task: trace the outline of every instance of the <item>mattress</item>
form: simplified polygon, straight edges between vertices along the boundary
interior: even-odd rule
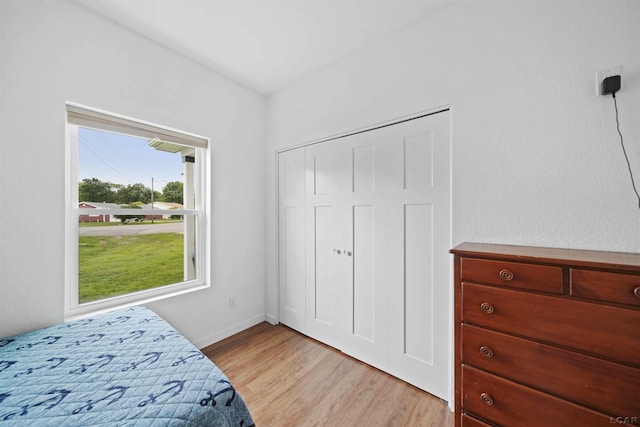
[[[143,307],[134,307],[68,323],[45,328],[0,340],[0,426],[201,426],[252,426],[253,422],[248,408],[222,371],[157,314]]]

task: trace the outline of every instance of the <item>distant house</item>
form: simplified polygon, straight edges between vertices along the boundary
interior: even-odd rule
[[[115,222],[119,221],[119,220],[108,214],[90,215],[92,214],[84,214],[79,216],[79,222]],[[112,203],[86,202],[81,202],[78,204],[78,208],[89,209],[116,209],[120,208],[120,205]]]
[[[178,209],[182,209],[184,205],[177,203],[156,201],[156,202],[145,204],[143,208],[146,209],[161,209],[165,210]],[[153,214],[155,215],[146,215],[146,220],[164,219],[168,219],[171,215]]]

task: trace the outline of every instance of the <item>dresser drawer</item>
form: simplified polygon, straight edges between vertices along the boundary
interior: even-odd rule
[[[515,288],[562,294],[563,292],[563,272],[562,267],[491,260],[486,260],[470,258],[461,258],[461,275],[463,281],[492,284]]]
[[[559,397],[570,400],[603,412],[612,414],[640,414],[640,369],[603,360],[550,346],[468,325],[462,325],[462,362]]]
[[[571,269],[570,294],[574,296],[609,302],[640,306],[640,275],[576,269]]]
[[[533,427],[548,426],[606,426],[610,421],[610,417],[606,415],[546,394],[465,365],[462,370],[462,399],[464,411],[502,426],[529,426]]]
[[[640,366],[640,311],[614,307],[580,301],[573,301],[569,298],[542,295],[467,283],[462,283],[462,318],[463,322],[482,326],[576,349],[625,363]]]
[[[466,414],[462,414],[461,421],[461,423],[462,427],[492,427],[491,425],[483,422]]]

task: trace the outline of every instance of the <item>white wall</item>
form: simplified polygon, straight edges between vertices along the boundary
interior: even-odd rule
[[[451,103],[452,107],[453,183],[453,245],[467,241],[640,252],[640,214],[616,131],[612,97],[595,97],[595,71],[615,65],[624,65],[623,89],[618,95],[621,127],[638,181],[640,177],[640,6],[638,0],[560,1],[473,1],[451,1],[426,18],[400,33],[351,56],[268,99],[268,170],[269,182],[267,252],[267,319],[276,315],[276,265],[274,161],[276,150]]]
[[[617,137],[611,97],[594,97],[594,71],[614,65],[624,65],[623,90],[618,95],[621,125],[632,163],[640,171],[640,4],[637,0],[563,1],[452,1],[422,21],[268,99],[266,168],[264,163],[265,105],[263,97],[215,74],[70,2],[0,0],[0,336],[63,321],[64,257],[64,101],[69,100],[209,136],[212,140],[214,244],[212,254],[214,288],[151,305],[197,344],[203,345],[264,317],[265,233],[266,227],[267,318],[275,317],[275,152],[279,149],[446,104],[453,104],[453,243],[475,241],[628,251],[640,251],[640,218]],[[227,296],[238,295],[238,308],[227,309]],[[267,180],[267,218],[264,222],[264,176]],[[32,211],[31,207],[48,209],[46,215]]]
[[[0,337],[64,320],[64,146],[65,101],[71,101],[207,136],[211,138],[213,211],[212,288],[151,304],[151,308],[167,319],[197,345],[202,346],[264,319],[265,267],[264,209],[265,143],[265,100],[263,96],[236,84],[73,3],[41,0],[29,1],[0,0],[0,249]],[[228,309],[228,295],[237,295],[237,308]]]

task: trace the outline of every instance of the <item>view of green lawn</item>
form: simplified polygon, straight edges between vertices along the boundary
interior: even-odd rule
[[[183,281],[184,258],[183,253],[184,236],[179,233],[155,233],[155,234],[120,236],[83,236],[79,238],[79,302],[83,303],[175,283]]]

